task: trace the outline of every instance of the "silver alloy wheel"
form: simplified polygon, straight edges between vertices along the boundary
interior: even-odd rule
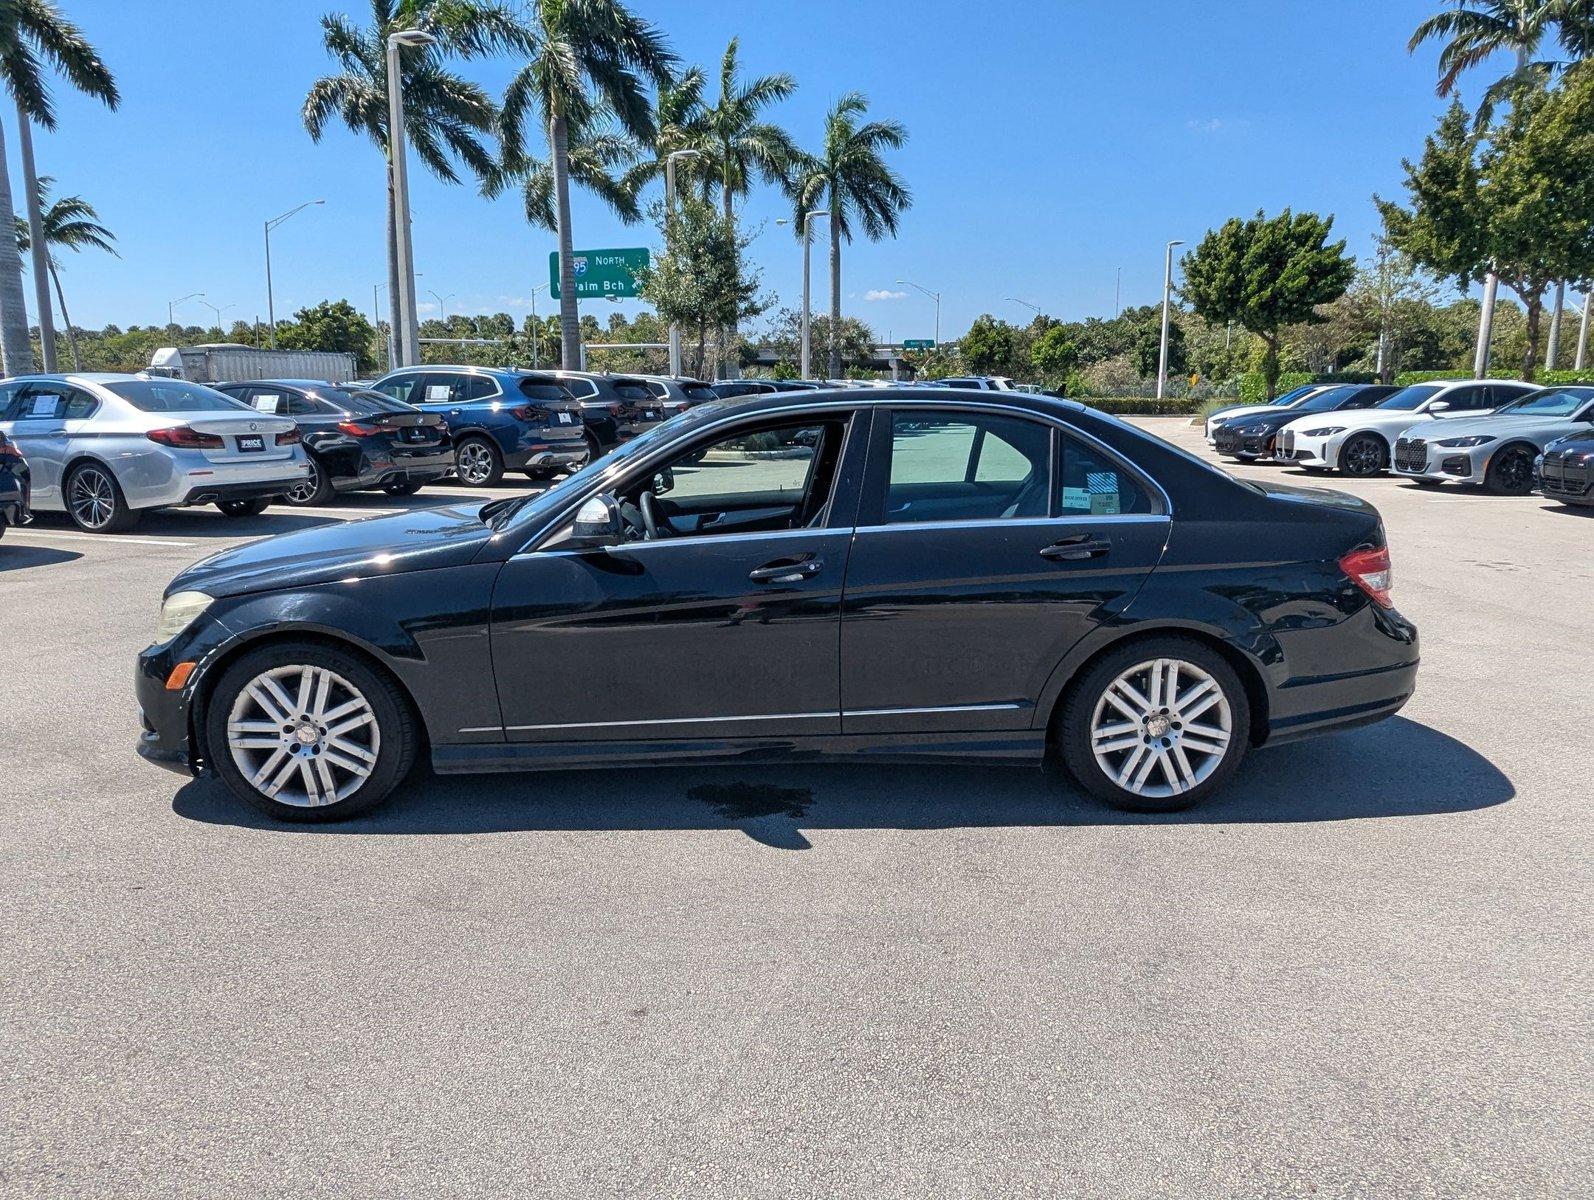
[[[264,670],[239,691],[228,717],[227,738],[232,760],[244,779],[264,797],[294,807],[321,807],[346,799],[368,779],[377,764],[381,744],[378,724],[369,702],[352,683],[329,669],[301,663]]]
[[[285,493],[285,498],[288,502],[302,505],[311,503],[320,488],[320,466],[311,458],[309,462],[310,474]]]
[[[1229,702],[1217,680],[1199,666],[1181,659],[1159,658],[1137,664],[1120,673],[1104,691],[1092,714],[1090,730],[1091,749],[1098,765],[1109,779],[1135,796],[1164,799],[1186,793],[1206,780],[1223,761],[1233,735],[1233,720]]]
[[[85,528],[98,529],[109,523],[115,511],[115,497],[114,486],[109,476],[99,467],[87,466],[78,469],[73,476],[69,490],[68,503],[73,517]]]
[[[468,484],[479,485],[491,476],[493,464],[491,450],[479,442],[467,442],[456,450],[456,468],[461,479]]]

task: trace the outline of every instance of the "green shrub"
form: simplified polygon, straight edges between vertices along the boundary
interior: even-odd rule
[[[1145,416],[1158,415],[1189,415],[1195,412],[1203,402],[1218,405],[1233,404],[1232,400],[1202,402],[1188,398],[1166,398],[1159,400],[1153,397],[1090,397],[1082,396],[1073,398],[1086,405],[1102,412],[1120,416],[1131,415]]]

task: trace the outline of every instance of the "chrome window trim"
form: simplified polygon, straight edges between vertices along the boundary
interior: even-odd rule
[[[1107,524],[1165,523],[1171,520],[1170,514],[1108,514],[1095,516],[1077,513],[1045,517],[1017,518],[974,518],[939,521],[919,521],[859,526],[853,531],[858,534],[887,532],[903,530],[941,528],[971,528],[980,527],[1001,528],[1082,523]]]
[[[660,539],[620,543],[616,545],[585,549],[564,549],[556,546],[545,550],[524,551],[514,557],[534,555],[578,555],[595,553],[622,554],[637,550],[709,543],[728,545],[739,542],[809,536],[834,535],[851,536],[857,531],[847,527],[822,527],[813,529],[751,531],[742,533],[700,534],[683,535]]]
[[[961,397],[942,399],[916,395],[873,400],[850,396],[848,389],[832,389],[819,400],[805,400],[763,409],[744,418],[749,422],[811,412],[846,410],[853,413],[901,408],[916,409],[926,408],[1014,414],[1039,420],[1097,449],[1148,486],[1163,503],[1163,514],[1149,514],[1171,520],[1175,515],[1173,501],[1158,481],[1098,438],[1050,414],[1003,402]],[[533,531],[511,557],[535,552],[534,544],[557,530],[591,497],[609,488],[613,476],[606,476]],[[668,456],[686,439],[674,439],[657,447],[633,466],[639,474]],[[1200,458],[1187,455],[1193,460],[1221,474]],[[724,428],[735,429],[737,418],[728,420]],[[1141,516],[1148,514],[1119,514]]]

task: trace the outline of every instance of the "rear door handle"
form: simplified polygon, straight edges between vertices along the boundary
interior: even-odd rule
[[[822,560],[811,556],[800,559],[790,559],[773,562],[757,568],[750,572],[748,577],[750,581],[757,583],[789,584],[801,582],[818,574],[824,565]]]
[[[1041,550],[1041,556],[1054,561],[1069,561],[1086,560],[1105,556],[1111,549],[1110,542],[1087,533],[1064,538]]]

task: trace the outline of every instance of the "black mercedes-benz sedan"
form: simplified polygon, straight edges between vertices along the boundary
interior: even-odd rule
[[[845,758],[1039,763],[1053,753],[1091,793],[1139,811],[1181,808],[1222,787],[1250,748],[1383,719],[1411,696],[1419,658],[1416,629],[1390,605],[1390,559],[1377,510],[1335,491],[1242,482],[1128,424],[1069,401],[1031,394],[886,389],[777,394],[703,404],[641,435],[542,493],[323,527],[234,547],[188,568],[167,589],[155,641],[137,660],[143,756],[179,772],[218,774],[239,797],[282,819],[333,820],[377,805],[425,754],[438,772]]]

